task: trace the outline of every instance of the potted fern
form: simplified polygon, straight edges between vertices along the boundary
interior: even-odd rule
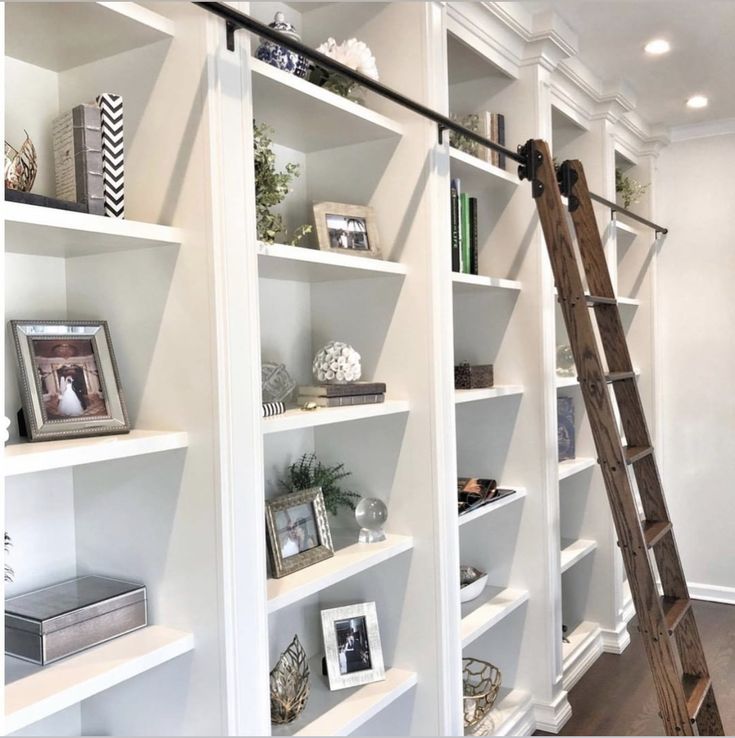
[[[286,478],[279,483],[286,492],[293,492],[318,487],[322,489],[326,510],[335,517],[341,508],[347,508],[354,511],[360,495],[348,489],[344,489],[340,483],[352,473],[344,470],[344,464],[328,465],[322,463],[314,454],[305,454],[295,462],[289,465]]]

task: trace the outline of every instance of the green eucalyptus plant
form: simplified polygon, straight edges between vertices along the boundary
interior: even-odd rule
[[[300,459],[289,466],[287,472],[287,478],[279,483],[288,492],[294,492],[315,487],[321,487],[327,511],[336,516],[339,507],[346,507],[354,511],[356,506],[356,501],[360,499],[360,495],[350,490],[343,489],[339,483],[352,473],[344,470],[344,464],[329,466],[319,461],[315,454],[304,454]]]
[[[288,237],[283,221],[282,215],[273,212],[272,209],[283,201],[290,192],[290,182],[300,174],[298,163],[288,163],[283,171],[278,171],[276,167],[276,158],[272,146],[271,134],[274,130],[265,124],[258,124],[253,120],[257,234],[258,239],[267,243],[274,243],[279,234],[283,233],[284,239]],[[312,231],[312,225],[301,225],[294,233],[291,245],[297,245],[301,239]]]
[[[622,170],[616,167],[615,173],[616,179],[616,192],[621,195],[623,206],[627,209],[633,204],[637,204],[648,188],[650,184],[643,185],[636,180],[623,174]]]

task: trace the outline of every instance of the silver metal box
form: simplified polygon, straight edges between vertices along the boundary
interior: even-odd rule
[[[143,585],[97,576],[85,576],[38,590],[6,600],[5,627],[5,648],[7,654],[34,663],[44,665],[143,627],[147,624],[146,589]]]

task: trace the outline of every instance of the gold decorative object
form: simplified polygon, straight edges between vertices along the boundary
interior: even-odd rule
[[[309,670],[306,655],[297,635],[280,657],[270,674],[271,719],[273,724],[287,724],[296,720],[303,711],[307,703],[310,693],[309,678]]]
[[[487,715],[494,705],[502,680],[502,675],[498,668],[487,662],[471,658],[463,658],[463,688],[464,724],[465,728],[473,728]]]
[[[31,192],[37,173],[37,155],[35,147],[26,131],[26,139],[18,151],[5,140],[5,188],[26,192]]]

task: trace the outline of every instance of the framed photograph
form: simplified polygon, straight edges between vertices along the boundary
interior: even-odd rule
[[[56,440],[75,437],[126,433],[130,431],[129,423],[108,326],[105,321],[36,321],[14,320],[10,323],[16,350],[20,391],[27,432],[31,441]]]
[[[380,249],[379,240],[373,209],[369,207],[329,202],[314,204],[314,216],[320,250],[374,258],[382,258]]]
[[[368,602],[321,611],[322,626],[330,691],[385,680],[385,672],[375,602]]]
[[[280,496],[266,502],[266,523],[274,578],[280,578],[333,556],[334,550],[321,488],[316,487],[305,490]]]

